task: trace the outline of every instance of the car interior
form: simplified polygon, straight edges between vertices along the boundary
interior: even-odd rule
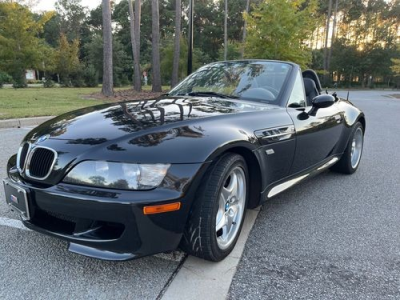
[[[320,81],[318,76],[315,71],[311,70],[306,70],[302,72],[303,78],[306,97],[306,102],[307,106],[312,106],[312,101],[316,96],[320,95],[322,90]]]
[[[317,89],[315,81],[309,78],[303,78],[305,91],[306,97],[306,102],[307,106],[312,106],[312,99],[313,99],[320,94],[318,90]]]

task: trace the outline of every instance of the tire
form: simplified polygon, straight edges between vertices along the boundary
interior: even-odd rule
[[[233,249],[240,234],[245,216],[248,196],[248,172],[246,163],[243,157],[232,153],[228,153],[221,157],[217,162],[212,164],[204,177],[203,181],[198,190],[181,243],[181,248],[189,254],[197,257],[212,261],[219,261],[225,258]]]
[[[353,174],[358,168],[361,160],[364,142],[364,130],[362,124],[358,121],[354,126],[349,140],[345,150],[341,158],[331,169],[333,171],[345,174]]]

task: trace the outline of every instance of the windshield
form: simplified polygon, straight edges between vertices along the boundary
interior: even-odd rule
[[[182,95],[195,96],[226,97],[236,98],[278,104],[278,99],[286,79],[291,69],[291,65],[286,63],[267,61],[231,61],[229,62],[220,62],[207,65],[199,69],[188,77],[170,92],[168,96],[178,96]]]

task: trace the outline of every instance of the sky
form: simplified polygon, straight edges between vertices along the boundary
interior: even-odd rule
[[[35,11],[43,11],[54,10],[54,5],[56,1],[57,0],[40,0],[38,4],[34,8]],[[81,2],[83,6],[85,6],[89,8],[90,9],[92,9],[100,5],[101,4],[101,0],[82,0]]]

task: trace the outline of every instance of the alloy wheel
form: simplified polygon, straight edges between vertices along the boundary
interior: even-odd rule
[[[244,213],[246,198],[246,178],[244,170],[238,166],[231,170],[231,171],[226,178],[220,193],[216,221],[216,231],[217,243],[220,249],[223,250],[227,249],[233,242],[238,234]]]

